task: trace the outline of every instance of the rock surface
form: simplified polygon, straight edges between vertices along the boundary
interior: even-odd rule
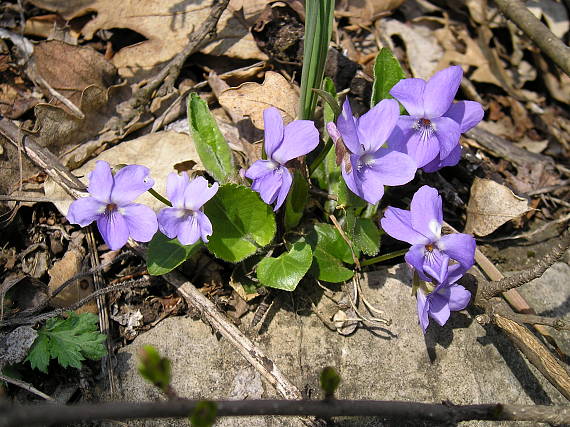
[[[311,310],[309,298],[316,304],[320,313],[334,313],[335,305],[319,291],[280,295],[282,303],[278,309],[271,309],[261,333],[245,328],[246,332],[298,388],[310,398],[319,398],[318,374],[324,366],[334,366],[341,375],[342,382],[337,394],[338,398],[397,400],[432,402],[450,401],[457,404],[491,403],[496,402],[527,404],[565,404],[569,403],[524,358],[503,335],[492,326],[482,327],[473,319],[478,313],[471,309],[453,314],[445,328],[432,323],[424,337],[418,324],[415,303],[409,284],[411,279],[408,269],[404,264],[367,274],[362,282],[363,295],[374,306],[382,309],[394,321],[390,327],[370,329],[360,328],[352,335],[345,337],[329,330]],[[260,377],[226,340],[216,338],[211,329],[200,320],[178,317],[165,320],[119,352],[120,399],[145,401],[162,398],[159,392],[141,378],[136,371],[137,353],[143,345],[153,345],[165,356],[172,360],[173,386],[180,396],[188,398],[263,398],[280,397]],[[570,266],[558,263],[527,296],[537,308],[567,315],[570,292],[567,281]],[[216,426],[291,426],[302,425],[298,418],[245,418],[241,419],[220,419]],[[388,425],[376,419],[338,420],[338,426],[375,426]],[[183,420],[134,422],[130,425],[185,425]],[[490,425],[483,422],[472,422],[468,425]],[[246,318],[242,325],[249,325],[250,318]]]

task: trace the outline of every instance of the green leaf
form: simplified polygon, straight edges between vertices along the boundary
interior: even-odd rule
[[[150,275],[162,275],[171,271],[193,255],[200,246],[201,240],[191,245],[183,245],[176,239],[170,239],[162,233],[156,232],[149,244],[147,262],[147,268]]]
[[[362,199],[357,195],[351,191],[345,183],[342,177],[338,184],[337,191],[338,200],[338,204],[344,206],[345,208],[349,207],[357,209],[362,209],[367,206],[367,202]]]
[[[161,390],[166,393],[169,390],[171,381],[171,363],[169,359],[162,357],[154,347],[146,344],[141,351],[139,359],[141,363],[138,367],[138,371],[143,378]]]
[[[352,254],[348,245],[334,227],[328,224],[315,224],[312,231],[307,235],[307,241],[313,249],[313,260],[310,271],[313,276],[320,280],[335,283],[344,281],[349,279],[354,275],[354,271],[343,266],[343,262],[353,264]]]
[[[213,426],[216,419],[217,411],[217,406],[215,402],[209,401],[199,401],[196,405],[190,417],[190,422],[192,427],[209,427]]]
[[[107,337],[103,334],[99,333],[97,325],[98,317],[91,313],[83,313],[79,315],[73,312],[68,312],[68,319],[56,318],[49,319],[44,326],[38,332],[38,337],[32,346],[26,360],[30,361],[31,366],[47,373],[49,359],[57,359],[59,364],[65,368],[70,366],[79,369],[82,361],[86,359],[98,360],[108,354],[103,343]]]
[[[350,234],[349,232],[349,237],[356,248],[369,256],[374,256],[379,252],[380,242],[380,233],[378,228],[372,220],[368,218],[356,218],[354,228]]]
[[[331,37],[334,18],[334,12],[335,0],[306,0],[305,5],[306,11],[304,45],[304,56],[301,80],[299,111],[299,118],[311,120],[315,109],[317,96],[311,89],[320,89],[324,73],[324,70]]]
[[[257,193],[247,187],[233,184],[226,184],[221,186],[215,196],[205,204],[204,211],[212,223],[213,233],[206,246],[215,256],[229,262],[238,262],[252,255],[258,250],[271,242],[276,232],[276,226],[275,217],[271,207],[263,202]]]
[[[289,251],[276,258],[265,258],[257,265],[257,277],[262,284],[269,287],[281,289],[289,291],[293,291],[310,268],[312,261],[312,251],[310,245],[303,241],[299,241],[294,243]]]
[[[308,182],[300,172],[296,170],[294,173],[292,186],[286,199],[285,210],[285,229],[289,230],[298,225],[303,215],[305,205],[308,198],[308,188],[309,190]]]
[[[33,369],[37,369],[47,374],[47,369],[49,364],[50,358],[49,345],[49,341],[48,337],[44,335],[41,335],[36,338],[28,354],[27,359]]]
[[[201,99],[199,95],[195,93],[191,93],[188,102],[187,112],[190,131],[199,156],[204,166],[210,175],[222,184],[226,183],[231,180],[235,173],[231,151],[205,101]]]
[[[313,89],[313,91],[325,101],[328,107],[333,113],[334,117],[338,117],[341,113],[341,107],[339,104],[337,99],[326,90],[317,89]],[[325,118],[325,123],[328,123],[326,117]]]
[[[341,379],[335,368],[331,367],[326,367],[321,371],[320,380],[320,384],[326,398],[332,398],[341,381]]]
[[[386,48],[382,48],[377,57],[374,66],[374,79],[371,100],[371,107],[373,107],[383,99],[394,98],[388,93],[396,83],[405,77],[405,74],[398,60],[394,56],[390,50]]]

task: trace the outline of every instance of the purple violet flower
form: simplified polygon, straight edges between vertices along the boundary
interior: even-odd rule
[[[390,94],[400,102],[408,110],[409,116],[400,116],[396,128],[392,137],[399,150],[408,154],[416,161],[418,168],[422,168],[427,172],[433,172],[445,166],[452,166],[458,163],[461,157],[461,148],[459,144],[460,135],[478,124],[485,114],[479,102],[469,101],[460,101],[454,104],[452,103],[461,82],[463,72],[460,66],[451,66],[434,74],[427,82],[422,79],[412,78],[400,80],[391,90]]]
[[[193,244],[201,238],[203,242],[208,243],[208,238],[212,233],[212,224],[206,215],[200,210],[203,205],[215,195],[219,186],[216,182],[210,188],[207,180],[201,176],[190,181],[187,173],[183,172],[181,176],[176,173],[169,174],[167,181],[167,195],[173,207],[164,208],[158,213],[159,230],[169,238],[177,238],[183,246]]]
[[[441,231],[443,221],[442,200],[436,189],[428,186],[422,186],[413,196],[409,211],[392,207],[388,207],[381,221],[381,225],[384,231],[394,238],[410,243],[412,246],[405,256],[406,262],[415,268],[420,278],[425,281],[430,281],[434,280],[443,284],[450,259],[458,262],[464,272],[471,268],[474,262],[474,257],[476,246],[475,239],[469,234],[450,234],[442,236]]]
[[[158,227],[156,215],[150,207],[132,202],[140,195],[151,188],[155,182],[149,176],[149,168],[138,165],[125,166],[113,176],[109,164],[104,161],[97,161],[95,168],[89,175],[88,197],[75,200],[71,205],[68,211],[67,218],[70,222],[84,227],[95,221],[104,240],[111,250],[116,250],[125,245],[129,237],[137,241],[146,242],[150,241],[156,232]]]
[[[337,146],[342,143],[351,152],[343,159],[341,168],[343,177],[349,189],[354,193],[371,204],[377,204],[384,194],[384,185],[393,186],[406,184],[414,178],[417,168],[413,159],[408,155],[385,146],[398,120],[399,114],[399,107],[396,101],[391,99],[383,100],[358,119],[353,116],[348,97],[343,104],[342,112],[337,121],[336,125],[331,122],[327,124],[327,131]]]
[[[296,120],[285,126],[278,110],[274,106],[263,110],[265,137],[264,147],[268,160],[257,160],[245,173],[246,177],[253,180],[251,188],[260,194],[263,201],[270,205],[276,202],[274,209],[275,212],[284,202],[292,183],[292,176],[285,165],[288,161],[311,152],[319,144],[319,134],[312,121],[306,120]]]
[[[417,292],[417,308],[420,325],[425,333],[429,324],[429,317],[435,320],[440,326],[444,326],[450,316],[450,311],[459,311],[467,307],[471,297],[471,293],[462,286],[454,283],[463,275],[463,267],[457,263],[449,267],[445,273],[443,282],[437,284],[434,290],[426,295],[426,292],[421,285]]]

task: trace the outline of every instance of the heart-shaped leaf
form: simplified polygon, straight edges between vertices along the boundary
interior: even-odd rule
[[[187,259],[199,248],[201,241],[191,245],[183,245],[176,239],[170,239],[159,231],[153,237],[149,245],[148,251],[147,266],[149,274],[154,275],[162,275],[171,271]]]
[[[271,242],[276,232],[276,224],[274,215],[271,207],[263,202],[257,193],[247,187],[233,184],[226,184],[221,186],[215,196],[205,204],[204,211],[212,223],[213,233],[206,246],[215,256],[229,262],[238,262],[252,255],[257,251]]]
[[[294,243],[289,251],[276,258],[265,258],[257,265],[257,277],[262,284],[269,287],[281,289],[289,291],[293,291],[310,268],[312,261],[312,251],[310,245],[303,241],[299,241]]]

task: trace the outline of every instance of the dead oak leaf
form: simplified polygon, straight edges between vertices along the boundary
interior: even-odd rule
[[[286,80],[281,74],[268,71],[265,75],[265,81],[261,84],[252,82],[248,82],[234,88],[227,89],[220,94],[219,98],[219,102],[225,110],[231,112],[233,116],[249,117],[256,128],[263,129],[263,111],[267,108],[273,106],[279,109],[285,123],[293,121],[297,115],[298,99],[299,95],[295,87]]]
[[[120,49],[114,56],[112,60],[122,77],[137,79],[150,76],[156,72],[156,67],[170,60],[187,46],[190,35],[209,17],[213,0],[198,0],[192,1],[166,0],[158,2],[153,0],[129,0],[125,1],[107,0],[76,0],[65,2],[50,0],[33,0],[30,2],[41,8],[60,13],[64,18],[69,19],[96,12],[96,16],[87,23],[81,31],[85,39],[90,40],[98,30],[108,30],[116,28],[127,28],[142,35],[146,40]],[[266,59],[266,55],[259,50],[249,30],[252,23],[248,18],[255,16],[259,7],[256,1],[233,0],[218,22],[217,33],[213,40],[201,50],[205,53],[248,59]]]
[[[518,217],[530,210],[529,204],[527,199],[517,196],[508,188],[494,181],[486,179],[475,178],[471,190],[470,199],[467,208],[467,219],[465,229],[465,233],[474,234],[478,236],[486,236],[508,221]]]

